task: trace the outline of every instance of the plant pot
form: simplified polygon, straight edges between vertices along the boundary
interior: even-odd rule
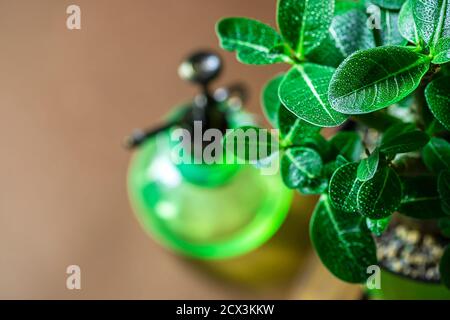
[[[369,290],[368,294],[370,298],[378,299],[399,300],[409,299],[418,300],[437,299],[450,300],[450,291],[440,283],[439,262],[445,247],[449,243],[448,239],[442,238],[431,222],[417,220],[401,217],[396,217],[387,231],[380,237],[376,238],[379,264],[382,269],[381,276],[380,289]]]
[[[371,290],[369,294],[370,298],[374,299],[397,300],[450,300],[450,290],[449,290],[441,284],[413,279],[407,276],[393,273],[383,269],[381,273],[381,278],[382,290]]]

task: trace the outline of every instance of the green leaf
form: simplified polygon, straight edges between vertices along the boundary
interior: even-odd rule
[[[338,155],[336,158],[335,162],[337,167],[338,168],[344,165],[349,163],[349,161],[343,156],[342,155]]]
[[[364,159],[359,163],[357,171],[357,178],[362,181],[366,181],[369,180],[373,178],[378,168],[379,164],[380,157],[378,149],[375,149],[370,156]]]
[[[314,136],[306,137],[303,141],[302,140],[300,145],[303,146],[311,148],[315,150],[321,155],[322,159],[327,160],[329,159],[330,153],[330,146],[328,142],[321,134],[318,134]]]
[[[438,226],[443,236],[450,238],[450,218],[448,217],[443,217],[445,218],[441,218],[438,223]]]
[[[357,179],[357,171],[358,163],[350,163],[340,167],[336,170],[331,178],[329,186],[329,193],[330,199],[334,207],[339,210],[344,212],[353,213],[358,211],[357,204],[357,195],[360,188],[363,182]]]
[[[442,171],[439,176],[438,181],[438,190],[441,200],[441,205],[442,209],[446,214],[450,215],[450,171]]]
[[[386,130],[382,136],[381,143],[382,144],[388,144],[392,141],[396,139],[397,136],[412,132],[417,129],[415,125],[411,123],[406,123],[400,122],[391,126]]]
[[[298,192],[299,192],[304,195],[317,195],[321,194],[326,191],[328,186],[328,182],[327,179],[326,179],[322,177],[322,178],[311,179],[307,181],[306,182],[306,183],[301,185],[297,188]]]
[[[286,150],[281,161],[281,170],[283,181],[288,188],[295,189],[299,189],[299,191],[305,194],[318,194],[323,192],[327,187],[327,181],[321,177],[321,175],[323,164],[320,155],[312,149],[303,147],[294,147]]]
[[[429,176],[419,176],[415,177],[402,177],[403,192],[403,196],[401,201],[401,205],[398,211],[407,216],[418,219],[437,219],[445,216],[445,213],[442,211],[441,206],[440,197],[437,190],[437,183],[436,178]]]
[[[285,107],[282,104],[279,109],[279,127],[281,139],[281,145],[286,146],[294,145],[298,145],[304,143],[305,139],[317,136],[321,129],[320,127],[313,125],[297,117]]]
[[[337,0],[339,1],[335,1],[335,16],[340,15],[354,9],[358,9],[363,10],[365,9],[364,4],[359,1],[356,2],[352,0]]]
[[[448,38],[441,38],[438,42],[435,49],[434,56],[432,63],[437,64],[444,64],[449,62],[450,60],[450,38],[446,37]]]
[[[264,114],[274,128],[279,128],[278,117],[279,111],[281,103],[280,98],[279,100],[278,93],[279,87],[285,75],[283,74],[279,74],[268,82],[264,87],[262,91],[262,98],[261,98],[263,109]]]
[[[447,76],[445,77],[438,78],[429,83],[425,90],[425,94],[426,100],[431,111],[436,119],[448,130],[450,130],[450,77]]]
[[[330,179],[334,172],[339,168],[344,165],[349,163],[349,160],[348,162],[346,158],[341,155],[338,155],[334,161],[331,161],[325,164],[323,170],[323,176],[328,177],[326,178]]]
[[[439,269],[442,283],[449,289],[450,289],[450,245],[448,245],[445,250],[440,262]]]
[[[357,162],[360,158],[363,151],[363,147],[362,140],[359,134],[355,132],[351,131],[340,131],[335,135],[331,138],[330,143],[335,152],[336,155],[339,154],[343,155],[345,158],[352,162]]]
[[[365,220],[359,215],[350,215],[337,210],[331,206],[327,195],[323,195],[319,201],[316,207],[310,222],[310,233],[312,243],[320,259],[330,272],[343,281],[354,283],[364,283],[367,279],[367,267],[377,263],[375,243],[368,230],[365,224]]]
[[[413,9],[413,2],[416,0],[407,0],[402,7],[399,15],[398,26],[400,34],[406,39],[410,42],[417,45],[420,41],[417,28],[414,20]]]
[[[406,0],[370,0],[372,3],[378,6],[386,9],[395,10],[399,10],[402,6],[405,1]]]
[[[284,54],[283,50],[279,50],[283,43],[280,35],[271,27],[255,20],[244,18],[226,18],[218,22],[216,30],[220,40],[220,44],[225,50],[237,52],[237,58],[241,63],[258,65],[263,64],[270,64],[289,61],[289,58]]]
[[[422,152],[423,161],[429,170],[437,174],[439,174],[441,170],[450,170],[450,143],[440,138],[432,137],[430,141],[424,148]]]
[[[417,0],[413,2],[413,12],[414,18],[419,34],[424,41],[433,48],[435,47],[441,37],[450,37],[450,7],[449,0]]]
[[[321,45],[311,52],[308,57],[311,61],[322,65],[326,65],[336,67],[346,58],[356,51],[375,47],[375,42],[373,33],[366,25],[367,17],[364,12],[358,8],[350,10],[335,16],[332,21],[327,37],[322,41]]]
[[[423,132],[418,130],[414,130],[414,131],[402,133],[392,138],[387,141],[382,142],[380,146],[380,152],[384,153],[388,155],[393,155],[397,154],[410,152],[418,150],[422,148],[429,142],[430,138],[427,134]]]
[[[450,76],[450,64],[444,64],[439,67],[441,67],[441,71],[439,71],[443,74],[442,75],[446,76]]]
[[[385,9],[380,9],[381,18],[380,16],[381,27],[380,31],[381,41],[383,45],[405,45],[407,42],[403,37],[400,32],[398,27],[399,19],[399,12],[389,10]]]
[[[393,216],[389,216],[383,219],[379,219],[373,220],[375,219],[366,218],[366,223],[369,230],[377,236],[381,236],[383,233],[387,228]]]
[[[399,208],[402,197],[402,187],[400,179],[394,170],[389,167],[383,167],[375,174],[373,178],[362,183],[357,195],[357,206],[360,213],[365,216],[372,219],[381,219],[389,216]]]
[[[292,112],[300,118],[314,125],[324,127],[333,127],[341,124],[349,117],[332,109],[329,104],[327,97],[329,83],[334,71],[334,68],[308,63],[293,66],[280,85],[279,94],[282,103]]]
[[[334,0],[278,0],[277,20],[282,36],[294,51],[302,57],[318,46],[325,37],[333,17],[334,7]]]
[[[278,146],[277,139],[270,134],[268,130],[250,126],[244,126],[236,129],[228,130],[226,135],[225,135],[223,143],[227,152],[231,152],[239,159],[249,162],[253,162],[267,158],[272,154],[278,151]]]
[[[331,81],[329,91],[329,99],[333,109],[342,113],[351,114],[360,114],[369,113],[384,108],[401,100],[417,88],[421,79],[430,67],[430,57],[415,52],[408,48],[396,46],[386,46],[357,52],[346,59],[336,71]]]
[[[334,39],[329,33],[318,47],[313,50],[308,56],[309,61],[313,63],[325,66],[329,66],[335,68],[337,68],[340,64],[345,58],[342,54],[342,51],[338,49]]]

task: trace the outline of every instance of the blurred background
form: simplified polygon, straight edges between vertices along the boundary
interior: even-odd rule
[[[192,98],[197,89],[178,78],[177,67],[185,55],[200,48],[212,48],[221,53],[225,61],[225,71],[216,86],[225,85],[236,80],[244,81],[251,89],[248,109],[260,115],[259,97],[262,86],[271,76],[284,69],[279,66],[251,67],[238,64],[233,54],[220,51],[214,29],[216,21],[223,16],[249,16],[275,25],[276,0],[0,0],[0,140],[3,150],[0,160],[0,298],[7,299],[164,299],[359,298],[360,288],[341,284],[325,271],[309,248],[307,225],[315,198],[298,198],[284,226],[271,241],[256,251],[237,259],[207,263],[181,258],[162,248],[144,233],[131,211],[126,192],[126,173],[131,154],[120,146],[123,138],[135,128],[154,126],[173,106]],[[66,290],[66,267],[73,264],[81,266],[82,290]],[[71,3],[81,7],[82,30],[67,30],[66,25],[66,9]]]

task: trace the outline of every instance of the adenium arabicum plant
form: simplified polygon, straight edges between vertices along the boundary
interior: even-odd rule
[[[379,235],[388,227],[394,211],[416,219],[438,220],[443,235],[450,236],[450,146],[449,139],[450,117],[450,0],[376,0],[364,1],[300,0],[278,0],[277,21],[279,32],[264,23],[246,18],[226,18],[217,23],[217,32],[222,47],[229,51],[236,51],[238,60],[246,64],[262,65],[284,63],[290,65],[290,70],[273,78],[263,89],[262,100],[264,112],[270,123],[280,131],[281,172],[285,185],[302,193],[321,195],[310,222],[310,235],[314,246],[324,265],[337,277],[352,284],[366,282],[368,266],[377,264],[376,246],[372,234]],[[441,260],[440,269],[442,282],[450,287],[450,247],[447,247]],[[322,128],[340,126],[348,122],[355,123],[358,130],[346,131],[340,130],[329,140],[320,134]]]

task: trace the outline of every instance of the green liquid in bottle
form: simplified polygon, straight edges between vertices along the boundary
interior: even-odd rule
[[[279,174],[269,175],[262,175],[260,170],[249,164],[217,164],[209,165],[203,164],[175,165],[171,159],[170,140],[169,133],[162,133],[156,137],[148,140],[137,150],[131,162],[128,175],[128,190],[131,203],[138,218],[143,227],[147,231],[166,247],[188,256],[204,259],[218,259],[235,257],[246,253],[260,246],[274,235],[285,219],[292,201],[293,191],[285,187]]]

